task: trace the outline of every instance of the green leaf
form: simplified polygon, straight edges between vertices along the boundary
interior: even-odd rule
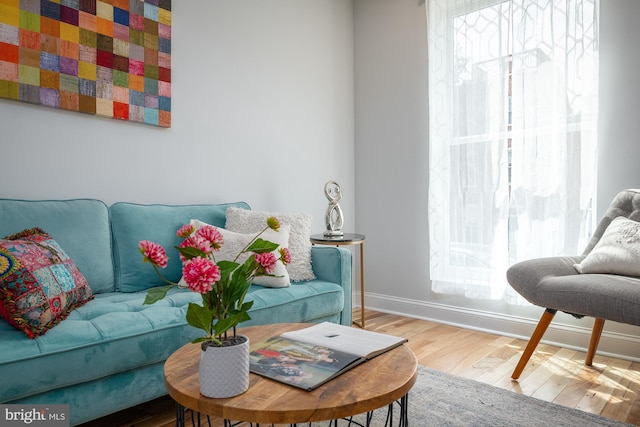
[[[236,308],[237,304],[242,304],[243,299],[251,285],[245,278],[241,278],[240,275],[241,271],[237,271],[234,275],[228,287],[224,291],[222,297],[223,305],[230,310]]]
[[[221,345],[221,343],[217,338],[208,336],[206,337],[200,337],[195,339],[190,342],[193,343],[198,343],[206,341],[211,341],[213,342],[217,345]]]
[[[221,273],[221,281],[224,282],[228,280],[232,273],[234,273],[234,270],[238,268],[239,264],[233,261],[222,260],[217,263]]]
[[[236,316],[234,317],[238,320],[237,321],[236,325],[245,321],[247,321],[251,319],[248,313],[243,311],[242,312],[238,312]]]
[[[187,323],[194,327],[202,329],[209,334],[210,332],[210,326],[213,319],[213,313],[206,308],[195,303],[190,303],[187,310],[186,317]]]
[[[250,320],[250,316],[245,312],[239,312],[235,309],[234,312],[228,314],[226,318],[219,320],[214,327],[216,337],[219,336],[230,329],[236,327],[240,323],[247,320]]]
[[[253,305],[254,301],[249,301],[241,305],[240,309],[242,311],[248,312],[251,308]],[[249,320],[251,319],[246,319]]]
[[[214,331],[215,331],[214,335],[219,336],[230,329],[238,324],[239,322],[235,320],[235,316],[230,316],[223,319],[219,319],[214,327]]]
[[[252,270],[245,267],[245,265],[242,265],[235,271],[230,281],[229,286],[234,288],[241,287],[248,283],[248,279],[252,271]]]
[[[175,246],[175,250],[176,249],[187,259],[191,259],[199,256],[203,258],[207,256],[205,252],[197,248],[193,247],[181,247]]]
[[[258,253],[272,252],[277,249],[279,245],[259,238],[247,248],[247,251]]]
[[[239,323],[244,322],[250,320],[251,320],[251,318],[248,312],[244,312],[239,313],[240,319]]]
[[[143,304],[147,304],[150,305],[164,298],[169,290],[174,286],[172,284],[167,286],[155,287],[148,289],[145,299]]]

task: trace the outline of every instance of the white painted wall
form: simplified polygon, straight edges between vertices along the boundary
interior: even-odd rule
[[[314,231],[322,232],[327,201],[323,191],[326,180],[334,179],[341,184],[344,196],[342,204],[346,226],[353,227],[355,222],[353,43],[353,10],[351,0],[180,0],[173,2],[172,27],[172,127],[168,129],[107,119],[0,99],[0,141],[1,175],[0,197],[32,199],[89,197],[101,199],[110,204],[116,201],[130,201],[142,203],[185,203],[247,201],[254,209],[293,212],[310,212],[314,217]]]
[[[601,0],[600,53],[600,111],[599,134],[599,179],[598,184],[599,210],[601,214],[618,191],[625,188],[640,188],[640,169],[637,162],[640,151],[640,81],[637,76],[640,65],[640,2],[636,0],[619,0],[613,1]]]
[[[428,170],[428,104],[425,8],[415,0],[175,0],[173,6],[172,75],[173,126],[168,129],[106,119],[0,99],[0,178],[0,196],[28,199],[94,197],[110,203],[123,200],[144,203],[184,203],[246,201],[255,209],[311,212],[314,217],[314,233],[324,228],[324,183],[331,178],[342,184],[345,230],[365,233],[366,306],[460,325],[528,337],[540,313],[540,309],[433,294],[429,290],[427,206]],[[637,47],[640,43],[640,3],[636,0],[602,1],[601,14],[601,93],[599,209],[601,213],[619,189],[640,186],[640,172],[636,165],[640,127],[640,81],[635,77],[640,63]],[[608,324],[600,347],[606,351],[640,358],[639,328]],[[590,323],[558,314],[557,327],[547,333],[546,339],[584,348]]]
[[[529,337],[542,312],[540,308],[515,306],[498,301],[473,300],[458,296],[433,294],[430,290],[427,214],[428,168],[428,96],[426,18],[425,7],[416,0],[355,0],[355,7],[356,169],[357,207],[356,220],[359,231],[367,235],[365,249],[366,307],[520,337]],[[640,186],[640,170],[636,165],[640,153],[640,82],[636,77],[640,64],[640,54],[637,47],[640,43],[640,3],[636,0],[601,1],[600,49],[601,55],[601,84],[598,210],[601,214],[617,192],[621,189]],[[608,322],[600,346],[601,351],[638,359],[640,355],[640,328]],[[577,320],[559,313],[545,336],[547,342],[557,342],[567,346],[585,348],[592,319]]]

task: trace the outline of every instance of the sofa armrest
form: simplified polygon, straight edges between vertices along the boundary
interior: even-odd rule
[[[312,265],[313,271],[317,279],[338,284],[344,289],[344,307],[341,316],[341,324],[351,326],[352,322],[352,252],[346,248],[326,246],[313,246],[311,251]]]

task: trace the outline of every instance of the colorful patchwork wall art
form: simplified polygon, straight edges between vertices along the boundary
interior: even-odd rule
[[[171,0],[0,0],[0,97],[51,107],[166,127],[171,126]]]

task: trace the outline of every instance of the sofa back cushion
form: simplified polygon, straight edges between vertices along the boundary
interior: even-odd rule
[[[226,209],[231,206],[249,208],[246,203],[240,202],[223,204],[179,205],[148,205],[121,202],[113,204],[110,208],[114,250],[115,274],[116,289],[122,292],[134,292],[166,284],[158,278],[151,264],[143,262],[143,258],[138,249],[138,245],[141,240],[150,240],[163,246],[167,251],[169,257],[168,266],[160,271],[166,278],[177,283],[181,277],[181,265],[178,254],[174,247],[180,244],[182,239],[176,236],[176,232],[182,225],[189,224],[191,219],[198,219],[209,224],[219,227],[224,227],[226,220]]]
[[[108,208],[102,201],[91,199],[57,200],[40,200],[36,201],[9,199],[0,199],[0,238],[17,233],[23,230],[38,227],[46,231],[60,246],[73,261],[85,278],[94,293],[110,292],[114,290],[114,272],[111,247],[111,237]]]

